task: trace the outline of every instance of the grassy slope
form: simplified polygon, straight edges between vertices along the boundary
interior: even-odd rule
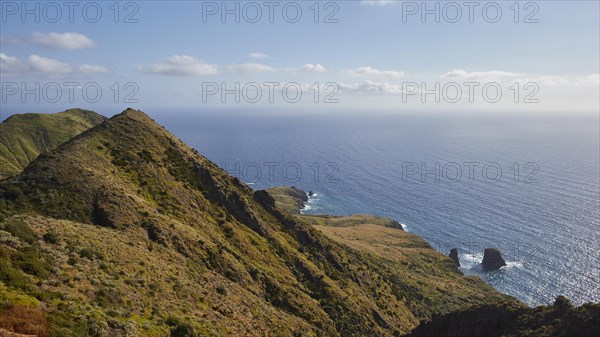
[[[600,332],[600,304],[589,303],[575,308],[565,297],[558,297],[553,305],[529,308],[520,303],[510,300],[475,306],[439,315],[424,321],[406,337],[438,337],[442,336],[461,337],[539,337],[543,336],[596,337]],[[465,292],[470,286],[465,280],[473,277],[456,278],[449,271],[455,268],[447,258],[440,257],[424,240],[417,236],[398,229],[397,222],[384,218],[366,215],[337,216],[319,215],[300,215],[296,210],[293,214],[299,219],[308,223],[335,241],[371,255],[388,261],[395,266],[396,272],[406,278],[415,278],[421,284],[453,288],[453,294]],[[294,188],[292,194],[286,186],[267,190],[281,200],[285,200],[286,210],[297,201],[300,189]],[[417,271],[427,265],[433,268],[423,273]],[[419,290],[425,295],[427,291]],[[412,266],[408,270],[404,266]]]
[[[426,241],[414,234],[404,231],[397,221],[383,217],[359,214],[345,216],[297,214],[300,212],[293,212],[294,216],[301,221],[311,225],[332,240],[357,250],[360,254],[382,260],[392,267],[398,277],[404,280],[411,280],[420,305],[436,306],[440,299],[449,297],[459,298],[484,284],[482,280],[473,276],[463,276],[450,259],[434,250]],[[289,199],[285,204],[290,205],[297,201],[297,193],[284,195],[289,191],[285,186],[266,190],[276,198],[282,200]],[[507,301],[523,308],[523,305],[512,300]],[[420,310],[417,305],[414,310]]]
[[[51,336],[122,335],[163,336],[171,332],[173,336],[183,336],[188,328],[204,335],[291,336],[393,336],[408,332],[422,320],[469,306],[512,299],[500,294],[477,278],[464,278],[447,258],[437,253],[417,237],[410,236],[414,260],[396,261],[340,244],[302,221],[277,209],[275,200],[263,191],[253,191],[184,144],[139,111],[128,110],[36,159],[20,176],[0,182],[0,283],[0,328],[14,327],[11,322],[24,315],[39,320],[38,326],[47,326]]]
[[[15,175],[21,172],[27,165],[41,154],[57,147],[76,135],[104,121],[105,117],[88,110],[72,109],[54,114],[41,114],[33,113],[14,115],[8,118],[0,124],[0,177],[8,175]]]
[[[305,192],[293,186],[284,186],[280,187],[269,188],[268,192],[275,200],[276,206],[290,214],[300,214],[300,210],[308,199]]]

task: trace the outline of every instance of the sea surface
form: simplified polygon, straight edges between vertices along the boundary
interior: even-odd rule
[[[152,115],[155,119],[211,160],[257,189],[291,184],[316,193],[303,212],[338,214],[368,213],[394,218],[406,226],[407,230],[425,238],[433,247],[446,255],[452,247],[458,247],[463,272],[479,276],[500,291],[516,297],[532,306],[552,303],[556,295],[565,295],[578,305],[588,301],[600,302],[600,130],[598,117],[540,115],[526,117],[522,115],[395,113],[354,112],[350,113],[318,113],[196,112],[189,111],[167,115]],[[480,264],[485,247],[498,247],[509,265],[493,272],[482,272]]]

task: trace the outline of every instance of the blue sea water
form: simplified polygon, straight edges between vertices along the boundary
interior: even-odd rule
[[[532,305],[549,304],[558,295],[565,295],[578,304],[589,301],[600,302],[600,130],[598,117],[551,116],[426,114],[379,114],[370,112],[345,114],[248,113],[218,112],[187,112],[154,118],[204,155],[256,189],[284,185],[294,185],[317,193],[304,212],[340,214],[368,213],[394,218],[406,226],[407,230],[421,236],[442,253],[448,254],[451,247],[458,247],[463,272],[479,276],[499,290]],[[483,272],[479,265],[486,247],[500,248],[508,265],[495,272]]]

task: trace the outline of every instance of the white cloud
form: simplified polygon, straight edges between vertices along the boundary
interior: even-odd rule
[[[506,79],[515,78],[523,74],[503,71],[492,71],[474,72],[470,72],[460,69],[454,69],[441,76],[442,78],[455,80],[470,81],[500,81]]]
[[[203,61],[187,55],[174,55],[165,59],[158,63],[148,66],[139,65],[137,68],[144,73],[156,74],[170,76],[205,76],[218,74],[218,66],[214,64],[208,64]]]
[[[86,64],[75,66],[52,59],[33,54],[29,56],[27,60],[23,62],[17,58],[0,52],[0,70],[3,75],[16,75],[23,76],[29,74],[43,75],[58,76],[70,74],[77,74],[106,73],[110,71],[103,66]]]
[[[21,40],[19,37],[11,36],[1,36],[0,34],[0,44],[17,44],[21,42]]]
[[[39,56],[34,54],[29,56],[27,63],[28,69],[33,72],[55,75],[62,75],[70,73],[73,71],[72,67],[68,64],[60,62],[56,60]]]
[[[404,76],[404,72],[396,71],[385,71],[376,69],[369,66],[361,67],[354,69],[348,69],[341,71],[344,73],[355,76],[369,76],[373,77],[394,78],[399,78]]]
[[[109,71],[108,69],[102,66],[96,65],[83,64],[78,66],[78,71],[81,73],[108,73]]]
[[[573,85],[577,86],[600,85],[600,74],[594,74],[579,76],[542,75],[533,75],[502,71],[492,71],[472,72],[464,71],[466,70],[455,69],[441,76],[443,79],[463,81],[475,81],[498,82],[506,81],[512,83],[512,82],[525,83],[531,82],[546,86],[558,86]]]
[[[585,76],[579,76],[575,78],[575,83],[579,85],[588,85],[586,84],[595,85],[600,85],[600,73],[594,73],[596,74],[592,74]]]
[[[577,76],[558,76],[550,75],[534,76],[530,76],[518,78],[514,80],[515,82],[524,83],[532,82],[542,86],[576,86],[580,87],[585,86],[596,86],[600,85],[600,74],[589,74],[591,75]]]
[[[232,72],[237,73],[249,74],[253,74],[276,71],[275,70],[275,69],[271,67],[262,64],[252,63],[246,63],[244,64],[237,64],[231,65],[227,68]]]
[[[306,64],[299,69],[304,72],[317,73],[321,73],[326,71],[325,67],[324,67],[320,64]]]
[[[362,0],[360,4],[367,5],[382,6],[386,6],[394,3],[394,0]]]
[[[79,33],[70,32],[60,33],[51,32],[46,34],[38,32],[34,32],[31,36],[31,41],[37,44],[56,49],[63,49],[72,50],[89,48],[97,46],[96,45],[95,41],[84,35]]]
[[[340,90],[343,92],[373,93],[378,94],[402,94],[402,85],[391,84],[385,81],[381,82],[366,80],[359,83],[343,84],[345,83],[340,84]]]
[[[0,70],[3,74],[8,75],[12,75],[18,73],[21,69],[22,65],[18,58],[4,54],[5,53],[0,53]]]
[[[248,53],[248,57],[255,59],[264,59],[269,57],[268,55],[263,53],[257,52],[253,52],[249,54]]]

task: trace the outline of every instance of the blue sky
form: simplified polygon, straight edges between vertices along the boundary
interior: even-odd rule
[[[76,2],[71,23],[67,6],[60,2],[62,13],[58,16],[55,8],[44,2],[24,2],[2,1],[0,50],[2,85],[2,112],[56,111],[75,105],[97,110],[158,107],[187,109],[233,107],[345,109],[362,108],[394,110],[470,110],[551,111],[599,113],[600,10],[598,1],[554,1],[518,2],[518,16],[514,2],[475,2],[470,23],[468,2],[426,2],[427,10],[439,7],[440,23],[432,13],[421,18],[423,1],[323,1],[269,2],[227,1],[227,8],[239,7],[240,23],[231,13],[222,20],[220,6],[225,1],[156,1],[120,2],[118,14],[113,1]],[[101,100],[82,98],[81,88],[91,82],[103,92]],[[290,90],[302,90],[302,98],[296,104],[284,99],[282,86],[294,83]],[[484,99],[482,89],[488,83],[497,83],[502,91],[501,98]],[[236,102],[234,94],[221,96],[222,86],[233,90],[236,82],[240,84],[240,103]],[[33,94],[22,96],[23,82],[28,89],[40,85],[39,104]],[[272,103],[267,97],[265,82],[277,82]],[[73,103],[67,100],[69,88],[63,84],[76,82]],[[464,82],[477,82],[471,100]],[[257,23],[251,23],[257,7],[263,12]],[[262,98],[254,104],[251,99],[257,90],[261,90]],[[296,23],[290,23],[295,17],[296,8],[303,10]],[[274,7],[273,22],[269,22],[269,5]],[[433,94],[423,95],[426,90],[437,90],[441,98]],[[33,9],[36,14],[22,15],[24,8]],[[218,91],[207,95],[213,84],[217,85]],[[449,82],[455,83],[462,92],[454,86],[442,89]],[[103,11],[92,24],[98,7]],[[456,20],[456,5],[463,15]],[[320,11],[315,24],[316,2]],[[63,94],[57,102],[55,91]],[[497,7],[503,12],[496,17]],[[137,22],[124,23],[128,18]],[[285,6],[288,16],[282,13]]]

